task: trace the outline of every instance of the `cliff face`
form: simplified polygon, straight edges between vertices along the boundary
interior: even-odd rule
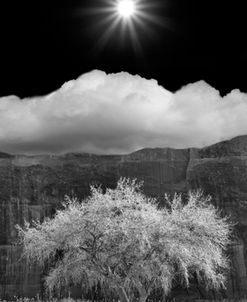
[[[230,250],[233,267],[230,274],[227,291],[221,295],[247,295],[246,251],[247,243],[247,136],[242,136],[229,141],[220,143],[203,149],[185,149],[181,150],[169,149],[145,149],[128,155],[118,156],[98,156],[86,154],[69,154],[61,156],[16,156],[0,153],[0,297],[5,297],[17,295],[26,296],[34,296],[41,291],[41,269],[34,265],[29,270],[29,265],[24,259],[20,259],[21,252],[19,247],[14,246],[16,235],[15,224],[23,224],[24,219],[29,220],[37,218],[41,219],[46,216],[52,216],[56,208],[60,207],[65,194],[82,198],[89,194],[89,185],[94,184],[101,184],[106,187],[114,187],[120,176],[135,178],[144,181],[144,192],[148,195],[158,197],[167,192],[185,192],[191,189],[200,188],[212,196],[215,204],[234,217],[239,222],[237,226],[238,240]],[[202,290],[198,289],[198,295]]]

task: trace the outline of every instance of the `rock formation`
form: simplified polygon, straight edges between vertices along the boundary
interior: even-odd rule
[[[231,140],[223,142],[201,149],[176,149],[162,148],[141,150],[128,155],[99,156],[88,154],[44,155],[36,156],[14,155],[0,153],[0,297],[21,296],[36,296],[42,289],[42,278],[40,268],[35,265],[30,266],[25,259],[20,258],[21,252],[20,247],[14,245],[17,234],[15,224],[24,224],[24,221],[53,215],[56,208],[60,207],[65,195],[76,196],[81,199],[89,194],[89,186],[99,184],[105,187],[114,187],[121,176],[133,178],[144,181],[144,191],[147,195],[159,197],[165,193],[186,192],[190,189],[200,188],[213,197],[213,202],[225,212],[231,214],[238,223],[236,227],[238,239],[229,251],[232,261],[232,267],[226,292],[221,295],[232,296],[242,296],[247,295],[246,249],[247,245],[247,136],[242,136]]]

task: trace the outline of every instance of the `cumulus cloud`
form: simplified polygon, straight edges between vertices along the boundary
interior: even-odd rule
[[[0,97],[0,151],[15,153],[27,153],[31,154],[45,153],[85,152],[110,154],[115,153],[127,153],[145,147],[173,147],[177,148],[194,147],[200,147],[239,135],[247,134],[247,94],[234,90],[225,97],[221,97],[218,91],[203,81],[190,84],[173,93],[158,85],[157,80],[149,80],[123,72],[115,74],[107,74],[101,71],[96,70],[64,84],[61,88],[47,96],[21,99],[15,96]]]

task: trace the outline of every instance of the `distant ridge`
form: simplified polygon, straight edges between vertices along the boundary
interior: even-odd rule
[[[230,151],[234,153],[234,150],[238,155],[237,149],[242,147],[242,152],[245,145],[247,154],[247,135],[241,135],[233,138],[221,141],[201,148],[197,147],[180,148],[162,147],[149,147],[140,149],[129,153],[123,154],[100,154],[80,152],[74,152],[60,153],[62,154],[56,153],[30,154],[15,154],[3,152],[0,152],[0,158],[11,158],[16,156],[35,157],[61,157],[66,158],[71,157],[76,158],[85,157],[83,158],[90,157],[94,157],[103,156],[107,157],[116,156],[125,156],[144,153],[149,153],[154,151],[162,153],[168,150],[189,150],[187,149],[202,150],[213,149],[216,151],[218,148],[221,153],[225,146],[231,145]],[[229,149],[227,154],[225,155],[229,155]],[[222,152],[221,155],[222,157]]]

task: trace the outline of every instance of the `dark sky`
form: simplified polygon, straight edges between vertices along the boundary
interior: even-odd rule
[[[0,33],[1,39],[0,56],[1,96],[14,94],[20,97],[42,95],[49,93],[60,87],[63,83],[93,69],[99,69],[108,73],[125,71],[145,77],[157,79],[160,84],[170,91],[175,91],[184,85],[200,80],[204,80],[220,91],[223,95],[235,88],[239,88],[242,92],[247,92],[246,72],[247,68],[246,25],[246,12],[243,1],[236,0],[228,4],[224,1],[216,0],[167,0],[157,1],[161,6],[150,9],[149,13],[165,20],[167,27],[161,27],[148,22],[146,27],[152,30],[153,34],[143,28],[137,31],[143,52],[135,52],[129,36],[120,37],[120,32],[116,29],[105,47],[100,50],[96,48],[97,42],[108,27],[97,26],[102,19],[102,15],[85,15],[86,9],[104,6],[104,0],[69,0],[65,1],[49,0],[22,1],[18,0],[1,1]]]

